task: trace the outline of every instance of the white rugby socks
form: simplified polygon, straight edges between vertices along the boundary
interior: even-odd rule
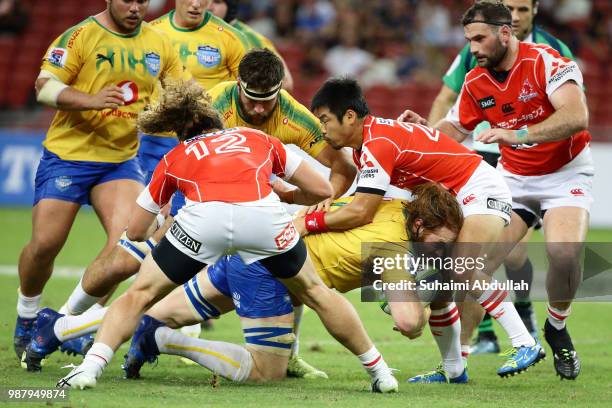
[[[74,316],[64,316],[58,319],[53,327],[56,337],[62,342],[83,336],[97,331],[108,308],[93,308],[82,314]]]
[[[17,313],[19,317],[31,319],[37,317],[37,312],[38,312],[41,299],[41,295],[30,297],[24,296],[18,288]]]
[[[384,376],[389,375],[391,371],[384,359],[374,345],[372,348],[366,352],[358,356],[364,368],[372,379],[376,379],[380,375]]]
[[[464,363],[460,341],[461,324],[459,318],[459,312],[454,301],[445,308],[431,311],[429,322],[430,329],[441,353],[444,369],[449,378],[454,378],[459,376],[463,373],[464,367]]]
[[[506,332],[511,342],[513,347],[530,346],[535,345],[535,339],[530,335],[520,317],[513,304],[508,298],[508,293],[506,290],[494,289],[487,289],[478,300],[485,309],[502,327]],[[495,282],[492,279],[491,283]]]
[[[79,368],[98,379],[102,372],[111,360],[114,354],[112,348],[105,344],[100,342],[95,342],[85,357]]]
[[[92,296],[86,293],[82,286],[82,278],[78,284],[73,291],[65,305],[60,309],[60,313],[68,315],[78,315],[84,312],[99,301],[101,297]]]
[[[571,313],[571,307],[565,310],[561,310],[553,307],[549,304],[547,304],[547,311],[548,315],[547,319],[550,324],[556,329],[561,330],[565,327],[567,318]]]
[[[243,382],[248,380],[250,374],[253,366],[253,361],[251,355],[244,347],[231,343],[215,341],[210,341],[186,336],[178,332],[167,327],[159,327],[155,332],[155,340],[160,353],[182,356],[196,362],[202,366],[223,377],[238,382]]]

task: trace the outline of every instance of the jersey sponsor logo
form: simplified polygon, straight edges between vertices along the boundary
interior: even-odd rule
[[[54,184],[57,190],[64,192],[65,191],[72,185],[72,178],[69,176],[60,176],[55,179]]]
[[[534,98],[538,95],[531,84],[528,79],[526,79],[522,86],[520,94],[518,98],[518,100],[524,103]]]
[[[505,116],[508,115],[515,113],[515,110],[512,103],[504,103],[501,109]]]
[[[154,52],[150,52],[145,54],[144,58],[145,60],[145,64],[147,69],[152,76],[157,76],[160,70],[160,59],[161,61],[159,54],[158,54]]]
[[[203,46],[199,46],[196,53],[197,57],[199,63],[209,68],[214,67],[220,64],[221,60],[221,54],[219,48],[215,48],[207,45]]]
[[[175,221],[171,226],[170,231],[172,236],[173,236],[182,244],[187,248],[195,253],[198,253],[200,249],[202,244],[194,239],[186,233],[180,225]]]
[[[476,199],[476,195],[475,194],[471,194],[469,195],[463,199],[463,205],[467,205],[471,203]]]
[[[359,179],[375,178],[378,173],[379,172],[377,168],[367,168],[360,171]],[[400,182],[402,181],[397,181]]]
[[[548,83],[554,83],[559,81],[563,79],[568,75],[574,72],[577,68],[575,64],[553,62],[553,66],[554,68],[551,73],[551,77]]]
[[[125,106],[130,105],[138,100],[138,88],[136,84],[132,81],[121,81],[117,86],[122,89]]]
[[[487,208],[499,211],[507,215],[510,215],[512,210],[512,206],[508,203],[496,199],[490,198],[488,199],[487,200]]]
[[[295,239],[297,235],[297,232],[292,222],[289,222],[285,227],[274,239],[278,249],[282,250],[288,247]]]
[[[489,96],[478,100],[479,106],[480,104],[481,109],[485,110],[496,106],[496,102],[494,97],[493,96]]]
[[[111,67],[114,67],[114,57],[115,53],[113,52],[109,53],[111,54],[106,55],[99,53],[97,53],[96,58],[97,62],[103,63],[104,62],[108,62]]]
[[[540,105],[536,109],[529,113],[524,114],[517,118],[512,118],[507,121],[501,122],[496,123],[496,127],[507,129],[514,129],[518,126],[524,122],[531,122],[544,115],[545,113],[544,107]]]
[[[309,147],[311,147],[316,144],[322,141],[324,138],[323,134],[319,134],[309,143]]]
[[[123,111],[119,109],[115,109],[111,110],[110,109],[108,110],[102,111],[101,110],[99,114],[104,118],[110,117],[114,117],[124,119],[137,119],[138,115],[139,114],[135,112],[131,112]]]
[[[63,67],[65,64],[68,55],[68,51],[66,49],[62,48],[53,48],[50,52],[48,57],[47,59],[50,63],[59,67]]]
[[[82,26],[73,32],[67,44],[67,48],[72,49],[73,46],[75,41],[79,34],[83,31],[84,27]]]
[[[393,126],[393,120],[389,119],[381,118],[376,118],[376,123],[379,124],[384,125],[388,125]]]
[[[583,196],[585,195],[582,189],[580,188],[575,188],[570,190],[570,193],[575,196]]]

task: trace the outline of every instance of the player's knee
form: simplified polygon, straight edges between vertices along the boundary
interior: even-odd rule
[[[140,267],[141,263],[138,259],[128,252],[118,247],[113,253],[107,267],[107,273],[115,277],[120,281],[122,281],[132,276],[137,273]]]
[[[124,295],[126,300],[134,310],[138,310],[141,311],[149,308],[154,302],[156,298],[155,294],[146,288],[135,288],[131,287]]]
[[[29,250],[30,254],[36,261],[41,262],[48,262],[53,260],[58,254],[62,247],[63,242],[58,242],[50,237],[44,238],[35,238],[31,240],[27,247]]]
[[[424,329],[427,322],[423,313],[418,315],[403,316],[399,318],[394,318],[396,326],[404,336],[413,339],[420,337]]]
[[[580,258],[581,244],[575,243],[552,243],[547,246],[547,252],[550,268],[554,270],[575,270],[580,268]]]

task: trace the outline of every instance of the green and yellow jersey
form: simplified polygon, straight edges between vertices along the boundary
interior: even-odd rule
[[[116,163],[125,161],[135,156],[138,145],[136,126],[137,115],[150,100],[159,80],[166,78],[186,78],[178,55],[167,38],[144,22],[135,33],[125,35],[113,32],[103,26],[92,16],[64,32],[52,43],[43,59],[41,69],[49,72],[66,84],[80,91],[94,95],[107,86],[115,85],[123,89],[125,105],[115,110],[57,111],[43,144],[49,150],[65,160],[91,161]]]
[[[213,107],[221,112],[226,128],[242,126],[253,128],[264,132],[277,138],[284,144],[293,144],[300,148],[314,158],[328,145],[323,139],[320,122],[307,108],[298,102],[285,90],[280,91],[277,104],[272,114],[264,124],[257,126],[246,121],[240,109],[239,100],[239,90],[236,80],[219,84],[207,92],[213,99]]]
[[[207,11],[201,24],[193,29],[179,28],[174,21],[175,10],[151,22],[152,26],[166,34],[169,38],[178,52],[184,67],[188,70],[199,85],[208,90],[221,82],[237,79],[239,63],[249,48],[248,42],[239,31]]]
[[[383,199],[371,223],[345,231],[335,231],[318,234],[307,235],[304,239],[310,256],[318,273],[326,285],[343,293],[362,286],[362,261],[367,258],[367,254],[362,254],[362,243],[403,243],[399,246],[408,246],[408,241],[403,210],[403,201],[395,199]],[[329,210],[334,211],[351,201],[354,197],[344,197],[335,201]]]

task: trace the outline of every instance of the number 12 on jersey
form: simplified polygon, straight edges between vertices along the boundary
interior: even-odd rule
[[[246,138],[245,136],[237,133],[225,134],[210,140],[204,139],[198,140],[185,149],[185,153],[189,154],[193,153],[198,161],[211,154],[211,152],[205,141],[206,140],[210,144],[221,144],[213,149],[213,153],[217,154],[238,153],[236,152],[251,153],[251,149],[247,146],[244,145]]]

